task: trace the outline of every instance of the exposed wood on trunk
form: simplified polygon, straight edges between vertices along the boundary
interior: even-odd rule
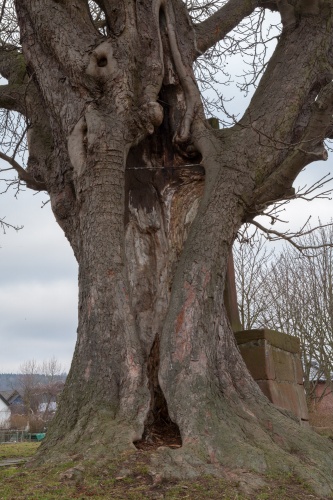
[[[307,2],[305,10],[292,2],[259,2],[263,6],[281,9],[285,29],[244,117],[233,128],[217,131],[207,123],[192,66],[199,52],[213,46],[257,6],[256,2],[231,0],[208,20],[194,27],[183,2],[176,0],[153,0],[146,2],[98,0],[105,13],[107,37],[99,33],[91,20],[86,1],[15,0],[27,73],[37,96],[40,120],[32,113],[29,168],[45,185],[50,195],[53,211],[72,247],[79,264],[79,327],[75,354],[58,413],[40,453],[41,460],[77,452],[91,458],[135,449],[133,443],[141,439],[148,423],[162,415],[178,426],[182,442],[178,455],[166,455],[163,466],[177,456],[188,474],[220,465],[247,467],[259,471],[289,469],[305,477],[303,456],[312,455],[308,473],[320,484],[323,473],[327,476],[321,490],[326,494],[333,486],[329,475],[333,466],[332,446],[322,441],[320,452],[315,448],[319,438],[299,429],[294,421],[271,406],[251,378],[237,348],[224,303],[228,256],[240,225],[260,213],[266,205],[286,195],[299,171],[323,145],[331,111],[331,97],[324,95],[327,108],[322,117],[314,104],[316,97],[332,78],[332,5],[324,0],[319,13],[315,4]],[[319,119],[320,136],[307,135]],[[295,164],[292,160],[299,155],[299,146],[308,141],[309,149],[302,147],[302,158]]]

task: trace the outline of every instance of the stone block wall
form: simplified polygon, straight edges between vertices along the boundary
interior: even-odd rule
[[[274,405],[290,411],[297,416],[302,424],[307,425],[309,417],[308,412],[303,384],[303,372],[300,355],[300,347],[298,339],[289,335],[267,329],[258,329],[256,330],[246,330],[235,333],[236,340],[244,360],[251,374],[263,392]]]

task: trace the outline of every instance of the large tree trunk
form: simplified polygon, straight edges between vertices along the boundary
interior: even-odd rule
[[[160,467],[176,463],[184,475],[214,470],[220,465],[244,467],[262,472],[271,469],[292,470],[317,482],[325,494],[332,489],[333,446],[308,431],[300,429],[296,420],[272,407],[248,373],[235,342],[223,302],[228,256],[240,224],[254,217],[271,201],[287,195],[298,172],[322,152],[317,123],[313,126],[309,109],[316,92],[330,81],[325,63],[317,57],[330,42],[325,35],[332,11],[301,18],[296,29],[285,31],[246,114],[239,124],[225,131],[214,131],[205,120],[192,68],[198,44],[204,49],[210,35],[196,34],[180,1],[121,3],[105,0],[98,2],[104,9],[111,34],[105,41],[93,27],[83,2],[22,1],[16,1],[26,60],[42,102],[46,104],[52,141],[48,158],[52,168],[44,169],[44,181],[49,192],[55,217],[68,238],[79,264],[79,315],[78,338],[72,365],[55,420],[39,453],[43,460],[80,453],[84,458],[113,456],[131,448],[162,415],[178,426],[183,446],[176,452],[160,451]],[[294,148],[295,141],[306,141],[302,148]],[[312,50],[303,51],[305,39]]]

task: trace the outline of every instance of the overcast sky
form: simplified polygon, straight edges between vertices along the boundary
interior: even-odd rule
[[[49,359],[54,356],[61,362],[65,369],[69,368],[75,343],[77,323],[77,265],[69,244],[55,220],[48,204],[42,210],[41,203],[47,196],[39,194],[33,197],[32,192],[21,192],[17,199],[10,192],[0,196],[0,215],[5,215],[8,222],[19,225],[24,225],[23,229],[17,232],[9,229],[5,234],[0,234],[0,329],[1,335],[0,372],[16,372],[22,362],[32,359],[39,361]]]
[[[1,341],[0,356],[0,372],[17,372],[23,362],[34,359],[40,362],[55,356],[67,371],[69,368],[75,344],[77,323],[77,265],[68,242],[53,217],[49,203],[41,209],[42,202],[48,200],[45,194],[34,195],[31,191],[22,192],[15,199],[13,190],[0,196],[0,217],[6,216],[8,223],[25,226],[19,231],[8,230],[6,234],[0,233],[0,334]],[[329,200],[317,200],[311,203],[300,201],[290,204],[285,214],[285,218],[291,221],[291,228],[296,229],[305,222],[308,216],[312,214],[312,224],[316,223],[319,216],[324,224],[331,219],[333,212],[333,202]],[[333,170],[331,154],[327,162],[314,163],[297,179],[296,186],[311,183]],[[229,106],[233,113],[237,113],[244,109],[248,100],[239,95]],[[230,87],[223,92],[233,94],[234,88]],[[237,60],[233,68],[234,73],[239,70]]]

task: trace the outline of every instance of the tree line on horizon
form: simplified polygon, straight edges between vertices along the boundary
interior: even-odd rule
[[[20,365],[18,374],[0,374],[0,393],[9,398],[11,414],[10,423],[10,429],[27,430],[31,432],[41,432],[45,430],[52,419],[56,411],[58,399],[63,389],[67,375],[65,374],[61,365],[54,357],[39,364],[36,360],[28,360]],[[17,390],[17,395],[10,399],[10,391],[13,395]]]

